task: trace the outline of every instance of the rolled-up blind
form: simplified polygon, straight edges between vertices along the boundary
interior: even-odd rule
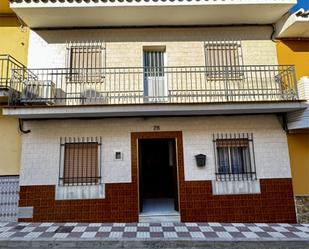
[[[64,171],[63,184],[70,184],[95,183],[98,179],[98,143],[66,143],[64,151]]]
[[[247,147],[249,146],[249,142],[248,139],[217,139],[216,142],[216,146],[219,147]]]

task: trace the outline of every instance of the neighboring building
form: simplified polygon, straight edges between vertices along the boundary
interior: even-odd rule
[[[296,67],[296,71],[297,79],[299,82],[298,86],[300,98],[307,100],[307,106],[309,106],[309,32],[309,11],[305,11],[302,9],[289,16],[284,17],[277,25],[279,42],[277,42],[278,60],[280,64],[294,64]],[[298,214],[298,222],[309,222],[309,139],[309,108],[307,107],[306,109],[290,113],[288,116],[288,130],[289,128],[288,140],[293,180],[294,193],[296,197],[296,201]]]
[[[285,124],[285,113],[302,109],[306,106],[298,97],[294,66],[278,66],[276,44],[271,39],[274,30],[272,25],[296,2],[292,0],[243,1],[239,0],[175,2],[131,2],[89,1],[85,2],[23,1],[11,2],[12,9],[31,27],[29,45],[27,70],[15,70],[11,85],[10,103],[3,113],[23,120],[23,130],[29,132],[22,136],[22,153],[20,181],[20,221],[129,222],[163,220],[237,222],[295,222],[296,218]]]
[[[21,136],[18,129],[19,129],[18,118],[3,116],[2,113],[2,107],[7,105],[11,72],[11,68],[23,68],[23,63],[27,63],[28,40],[29,32],[27,28],[22,26],[16,15],[10,10],[8,1],[1,1],[0,10],[0,221],[11,220],[17,220],[18,188],[18,178],[20,166],[21,142]]]

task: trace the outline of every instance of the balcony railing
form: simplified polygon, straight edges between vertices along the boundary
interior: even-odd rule
[[[21,72],[25,70],[26,68],[24,65],[13,57],[9,55],[5,54],[0,54],[0,90],[3,89],[8,89],[10,85],[10,82],[12,74],[12,70],[21,70]]]
[[[274,65],[264,66],[229,66],[207,67],[203,66],[187,67],[170,67],[150,68],[140,67],[87,69],[74,69],[70,68],[50,69],[13,70],[13,75],[11,83],[10,105],[24,104],[31,105],[100,105],[162,103],[203,103],[265,101],[282,101],[297,100],[298,96],[295,75],[295,70],[293,66],[280,66]]]

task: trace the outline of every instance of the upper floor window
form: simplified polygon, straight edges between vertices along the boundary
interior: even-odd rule
[[[96,82],[102,80],[103,68],[105,68],[105,43],[101,42],[80,42],[82,43],[69,42],[67,45],[67,51],[66,64],[70,71],[70,81],[74,81],[79,83],[82,82]]]
[[[239,78],[241,74],[241,68],[240,68],[243,64],[242,52],[242,48],[241,41],[235,40],[226,40],[222,41],[205,41],[205,61],[207,73],[207,77],[224,78]]]
[[[60,161],[61,163],[59,181],[60,179],[60,185],[92,185],[100,183],[101,176],[100,172],[101,158],[101,138],[62,138],[60,145],[61,146],[60,153]]]
[[[253,134],[217,134],[213,136],[214,147],[216,160],[216,180],[251,180],[256,179],[255,164],[254,155],[253,138]]]

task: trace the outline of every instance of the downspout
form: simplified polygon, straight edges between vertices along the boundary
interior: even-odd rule
[[[31,130],[24,130],[23,125],[23,120],[21,119],[19,119],[19,131],[24,134],[27,134],[31,132]]]
[[[273,31],[270,38],[273,42],[276,42],[275,37],[276,30],[275,25],[276,24],[272,24],[272,27]]]
[[[277,116],[282,127],[282,129],[287,133],[285,134],[289,134],[288,123],[287,118],[287,114],[285,113],[281,113],[283,114],[278,114]]]

